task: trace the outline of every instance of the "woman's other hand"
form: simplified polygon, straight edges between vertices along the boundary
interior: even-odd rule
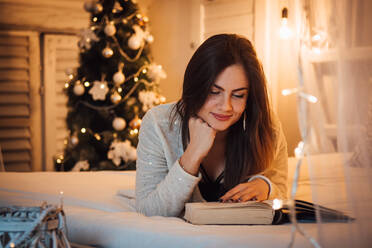
[[[181,156],[180,161],[181,166],[188,172],[191,174],[196,175],[198,174],[200,164],[204,158],[208,153],[213,145],[216,134],[216,130],[209,126],[210,125],[200,118],[196,117],[189,118],[189,127],[190,141],[183,155]]]
[[[269,186],[264,180],[260,178],[257,178],[249,182],[243,183],[242,183],[236,186],[230,190],[224,195],[219,199],[223,202],[245,202],[251,200],[263,201],[267,199],[268,199],[269,187]]]

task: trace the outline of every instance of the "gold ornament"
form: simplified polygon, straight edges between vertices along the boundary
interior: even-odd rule
[[[102,12],[103,11],[103,7],[102,4],[98,3],[94,3],[92,10],[94,14],[98,14]]]
[[[102,52],[102,55],[106,58],[110,58],[113,54],[114,53],[112,49],[111,48],[107,46],[107,47],[104,48]]]
[[[112,102],[112,103],[116,104],[120,102],[122,98],[120,94],[119,93],[115,91],[111,96],[110,98]]]
[[[114,6],[112,10],[112,13],[117,13],[123,11],[123,9],[119,2],[115,2]]]
[[[111,36],[115,35],[116,31],[116,28],[113,22],[108,23],[105,27],[104,30],[104,31],[107,36]]]
[[[129,124],[132,129],[139,129],[141,125],[142,120],[136,115],[134,119],[133,118]]]

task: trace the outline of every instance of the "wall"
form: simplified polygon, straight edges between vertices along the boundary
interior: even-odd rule
[[[191,41],[191,30],[190,26],[191,20],[191,1],[179,0],[157,0],[151,2],[148,6],[148,10],[149,15],[151,32],[155,38],[152,47],[152,52],[155,62],[162,65],[167,74],[167,78],[160,81],[160,89],[162,94],[166,96],[168,102],[175,101],[180,98],[182,91],[182,85],[184,73],[188,62],[194,50],[190,47]]]
[[[290,156],[294,156],[294,150],[300,140],[300,136],[297,117],[297,100],[296,95],[284,96],[280,93],[284,89],[297,87],[298,80],[297,77],[297,70],[296,66],[297,60],[296,54],[294,54],[295,41],[293,37],[287,40],[280,40],[279,34],[281,10],[285,5],[288,9],[289,17],[289,24],[293,26],[294,14],[294,0],[273,1],[269,0],[256,0],[255,39],[255,44],[259,58],[262,62],[267,79],[272,103],[274,110],[278,116],[282,124],[283,129],[288,145],[288,152]]]
[[[85,12],[83,8],[84,0],[31,0],[33,1],[25,0],[0,0],[0,29],[9,29],[10,26],[13,30],[15,29],[56,32],[73,33],[88,26],[89,22],[89,13]]]

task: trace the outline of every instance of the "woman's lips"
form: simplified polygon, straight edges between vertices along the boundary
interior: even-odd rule
[[[224,115],[213,113],[212,114],[216,119],[221,121],[225,121],[229,120],[232,116],[233,115]]]

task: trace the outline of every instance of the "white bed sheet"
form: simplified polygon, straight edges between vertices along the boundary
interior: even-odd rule
[[[179,218],[159,217],[147,217],[134,211],[134,200],[118,194],[125,194],[132,197],[134,193],[135,177],[135,171],[118,172],[102,171],[100,172],[46,172],[16,173],[10,172],[0,173],[0,205],[34,205],[39,204],[43,201],[50,203],[58,204],[60,199],[59,191],[64,191],[63,200],[67,223],[69,240],[75,243],[106,247],[190,247],[194,248],[211,247],[287,247],[290,241],[291,224],[274,226],[270,225],[226,225],[222,226],[210,225],[203,225],[199,226],[190,224]],[[338,245],[337,230],[349,227],[344,224],[329,224],[331,228],[335,230],[334,235],[335,247],[343,247],[342,243]],[[302,236],[296,235],[295,247],[313,247]],[[317,224],[300,224],[311,235],[316,237]],[[290,167],[294,166],[295,160],[290,161]]]

